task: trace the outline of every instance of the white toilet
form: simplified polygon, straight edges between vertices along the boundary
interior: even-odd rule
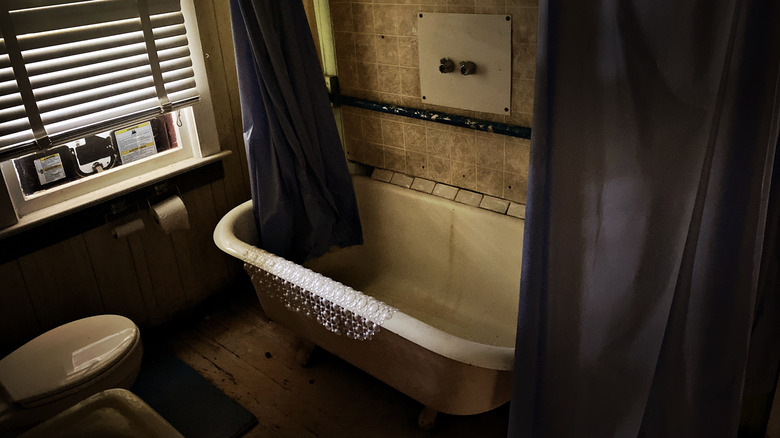
[[[130,319],[116,315],[99,315],[71,322],[48,331],[20,347],[0,361],[0,437],[12,430],[18,430],[42,421],[85,399],[94,394],[110,388],[129,388],[135,380],[139,372],[143,350],[138,328]]]

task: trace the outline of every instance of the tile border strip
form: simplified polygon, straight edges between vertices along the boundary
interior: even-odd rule
[[[371,175],[372,179],[416,191],[447,199],[496,213],[525,220],[525,204],[520,203],[449,185],[418,177],[414,177],[403,173],[375,167]]]
[[[345,105],[377,112],[385,113],[422,120],[493,133],[519,138],[530,139],[532,130],[528,127],[508,124],[429,110],[425,110],[379,102],[335,93],[331,93],[330,97],[334,105]]]

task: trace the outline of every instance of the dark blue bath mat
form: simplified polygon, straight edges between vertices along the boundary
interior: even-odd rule
[[[165,347],[154,345],[144,345],[144,354],[141,370],[137,379],[131,390],[162,416],[186,438],[225,438],[240,437],[258,423],[256,417],[222,392],[186,364],[177,358]]]

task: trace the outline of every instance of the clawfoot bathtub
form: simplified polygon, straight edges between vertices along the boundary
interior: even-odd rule
[[[366,244],[338,250],[309,262],[302,267],[256,248],[257,237],[250,200],[232,210],[221,220],[215,231],[215,241],[222,250],[244,261],[264,310],[273,320],[358,367],[425,405],[420,425],[430,427],[436,412],[459,415],[479,414],[504,404],[510,397],[524,221],[364,177],[353,178]]]

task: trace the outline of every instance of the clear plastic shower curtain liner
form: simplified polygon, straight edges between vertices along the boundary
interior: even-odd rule
[[[272,253],[298,263],[323,254],[333,245],[346,246],[362,243],[362,233],[353,189],[316,52],[301,1],[243,0],[230,0],[233,35],[241,100],[242,117],[255,216],[261,240],[260,247]]]
[[[630,2],[615,0],[540,0],[539,39],[529,190],[510,431],[510,437],[736,437],[743,398],[772,392],[777,380],[778,358],[777,237],[779,176],[773,177],[778,131],[778,81],[780,69],[780,2],[749,0],[689,0]]]

